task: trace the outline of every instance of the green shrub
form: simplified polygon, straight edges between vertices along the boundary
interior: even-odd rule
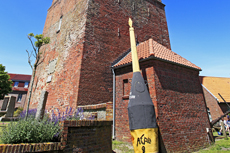
[[[23,110],[23,108],[22,107],[18,107],[18,108],[15,112],[14,110],[14,115],[12,116],[17,117],[18,117]]]
[[[30,109],[28,112],[28,117],[25,121],[25,117],[26,111],[22,111],[19,116],[19,121],[17,122],[13,122],[9,123],[7,127],[3,128],[2,132],[0,132],[2,142],[6,144],[10,144],[15,143],[13,144],[22,143],[33,143],[50,142],[54,142],[59,141],[61,133],[60,127],[59,124],[60,121],[69,120],[80,120],[84,119],[93,120],[95,116],[84,117],[83,110],[82,108],[78,108],[74,113],[73,110],[70,106],[69,110],[68,107],[67,107],[65,112],[60,113],[58,109],[58,111],[57,116],[52,109],[52,114],[45,113],[43,119],[39,121],[35,119],[35,115],[37,111],[36,109]]]
[[[40,122],[33,117],[29,116],[27,119],[27,120],[22,119],[17,122],[12,123],[14,122],[9,123],[7,127],[2,130],[1,135],[1,139],[4,144],[8,144],[27,143],[32,143],[51,142],[58,141],[59,136],[61,131],[60,132],[60,128],[58,122],[53,122],[47,117],[46,117],[41,121]]]

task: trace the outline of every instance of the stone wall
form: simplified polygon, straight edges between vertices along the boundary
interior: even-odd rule
[[[106,102],[108,103],[103,103],[94,105],[90,105],[78,106],[78,108],[81,108],[85,111],[83,112],[85,117],[89,117],[94,116],[96,120],[107,120],[112,121],[113,119],[113,103],[111,102]]]
[[[201,85],[199,81],[199,71],[180,66],[157,60],[148,60],[150,61],[141,62],[140,65],[143,77],[147,84],[153,102],[155,107],[156,115],[161,135],[158,137],[162,137],[161,147],[163,146],[167,152],[191,152],[195,150],[198,150],[203,147],[209,145],[206,128],[210,128],[210,126]],[[129,93],[132,76],[132,65],[116,70],[116,106],[115,111],[116,115],[115,126],[116,139],[124,141],[131,142],[131,138],[129,128],[127,108],[129,97],[125,94]]]

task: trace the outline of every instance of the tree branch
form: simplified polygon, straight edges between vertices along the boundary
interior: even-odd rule
[[[26,51],[28,55],[28,62],[32,70],[33,70],[33,67],[31,63],[31,53],[30,55],[27,49]]]
[[[30,41],[35,53],[36,56],[37,54],[37,52],[32,40],[31,41],[31,37],[29,35],[28,38]]]

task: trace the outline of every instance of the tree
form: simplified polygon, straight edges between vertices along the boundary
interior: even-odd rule
[[[35,75],[38,65],[39,65],[43,62],[41,54],[40,49],[43,45],[48,44],[50,42],[50,38],[49,37],[45,37],[41,34],[37,35],[34,35],[33,33],[29,33],[31,34],[28,34],[28,38],[31,43],[33,49],[30,53],[27,49],[26,51],[28,54],[28,62],[30,66],[33,71],[30,90],[29,93],[29,95],[27,103],[26,115],[25,119],[27,119],[28,113],[32,92],[34,81]],[[35,61],[34,65],[32,65],[32,61],[31,59],[32,55],[35,59]],[[36,41],[33,41],[34,40]]]
[[[0,100],[5,98],[4,97],[4,96],[12,91],[12,83],[13,83],[10,79],[9,81],[10,77],[7,73],[6,71],[5,73],[5,65],[4,67],[1,63],[0,65]]]

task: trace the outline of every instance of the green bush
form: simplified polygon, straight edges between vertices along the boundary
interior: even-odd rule
[[[15,112],[14,110],[14,115],[12,116],[17,117],[18,117],[23,110],[23,108],[22,107],[18,107],[18,108]]]
[[[17,122],[13,122],[9,123],[7,127],[2,130],[1,135],[1,139],[4,144],[8,144],[27,143],[32,143],[51,142],[58,141],[59,136],[61,131],[59,126],[58,121],[53,122],[47,117],[46,117],[41,121],[40,122],[33,117],[29,116],[26,120],[22,119]]]

